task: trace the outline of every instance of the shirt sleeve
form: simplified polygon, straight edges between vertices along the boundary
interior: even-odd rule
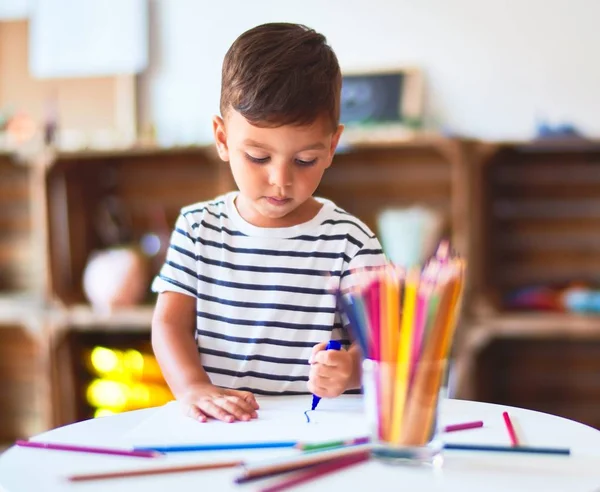
[[[195,233],[188,219],[181,213],[176,222],[176,224],[171,236],[170,242],[165,261],[159,273],[155,278],[152,284],[152,291],[158,293],[169,291],[188,295],[193,297],[197,297],[196,246],[196,242]]]
[[[345,292],[360,284],[364,278],[361,272],[380,269],[386,265],[387,260],[380,243],[376,237],[369,238],[369,239],[350,261],[347,268],[342,273],[342,277],[340,281],[340,291]]]
[[[366,270],[376,270],[386,265],[387,259],[377,238],[374,237],[369,239],[351,260],[348,265],[347,269],[342,272],[342,276],[340,282],[340,289],[342,293],[358,285],[363,281],[364,276],[360,274]],[[345,314],[339,312],[335,319],[341,322],[342,327],[334,329],[334,336],[344,341],[344,344],[351,343],[352,337],[350,336],[349,321]]]

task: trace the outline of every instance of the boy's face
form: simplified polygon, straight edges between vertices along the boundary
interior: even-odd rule
[[[220,157],[225,161],[229,161],[233,176],[240,191],[236,204],[239,213],[245,220],[258,227],[287,227],[303,223],[313,218],[320,208],[319,204],[312,196],[319,184],[325,169],[330,166],[342,129],[341,124],[336,132],[332,133],[329,121],[324,117],[317,119],[312,125],[304,126],[258,127],[251,124],[239,113],[231,109],[224,120],[216,115],[213,121],[215,140]]]

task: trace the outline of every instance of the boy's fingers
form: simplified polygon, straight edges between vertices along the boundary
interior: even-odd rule
[[[206,422],[207,418],[205,414],[195,405],[190,405],[189,404],[186,412],[185,412],[188,417],[192,418],[201,422]]]
[[[325,351],[327,344],[325,341],[314,346],[313,347],[308,362],[310,364],[314,363],[316,355],[320,352]]]
[[[348,354],[344,352],[332,350],[323,350],[315,354],[313,358],[313,363],[316,362],[328,366],[332,366],[332,367],[340,365],[341,360]]]
[[[316,378],[327,379],[335,378],[338,371],[333,367],[320,364],[318,365],[313,365],[309,373],[309,378],[312,379]]]
[[[317,380],[309,380],[307,386],[310,392],[317,396],[321,397],[321,398],[329,396],[328,395],[328,388],[321,383]]]
[[[256,414],[254,407],[247,401],[237,395],[233,396],[234,395],[225,397],[231,403],[239,408],[243,413],[248,415],[249,418]]]
[[[245,391],[242,391],[238,392],[241,396],[241,398],[252,405],[253,409],[257,410],[258,408],[259,410],[259,405],[254,395],[250,392]]]
[[[243,400],[236,397],[225,397],[216,401],[217,404],[230,415],[241,421],[246,421],[251,418],[251,414],[244,409],[240,405]]]
[[[200,404],[198,405],[201,411],[219,420],[230,423],[234,421],[234,417],[223,408],[219,405],[217,405],[214,401],[210,400],[205,400]]]
[[[255,411],[260,408],[253,393],[247,391],[231,390],[225,390],[225,395],[237,397],[249,403]]]

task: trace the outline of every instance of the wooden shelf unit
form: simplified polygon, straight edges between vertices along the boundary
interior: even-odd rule
[[[502,300],[511,289],[542,281],[563,282],[583,272],[593,281],[600,257],[593,247],[598,236],[593,230],[600,221],[584,206],[600,194],[600,142],[530,143],[487,143],[438,137],[402,142],[354,146],[337,153],[317,192],[362,219],[377,233],[377,215],[385,208],[423,204],[446,212],[452,245],[469,260],[468,289],[455,351],[461,375],[458,396],[549,410],[598,425],[589,412],[580,410],[588,402],[592,409],[596,388],[570,381],[572,406],[566,398],[565,379],[547,380],[544,394],[531,392],[540,401],[528,397],[523,385],[542,377],[550,359],[555,358],[557,366],[570,367],[584,378],[595,370],[593,357],[586,355],[586,373],[577,364],[577,354],[600,342],[600,318],[559,313],[520,313],[506,310]],[[18,255],[19,244],[35,244],[25,257],[29,260],[11,268],[8,287],[0,291],[0,305],[1,347],[18,342],[29,357],[38,357],[42,364],[27,368],[36,375],[27,392],[52,390],[52,413],[40,403],[38,413],[47,427],[68,423],[81,416],[81,394],[77,394],[79,375],[74,353],[89,342],[107,340],[119,344],[148,343],[153,299],[138,307],[102,314],[93,311],[86,302],[82,287],[82,274],[89,254],[103,245],[93,220],[100,204],[109,194],[117,197],[128,212],[133,238],[152,228],[148,210],[163,209],[170,229],[181,206],[212,198],[235,188],[228,166],[220,161],[212,148],[194,147],[169,149],[144,148],[121,151],[91,151],[56,154],[46,166],[19,167],[7,156],[0,157],[0,172],[11,174],[14,185],[4,189],[0,178],[0,221],[5,221],[13,239],[0,241],[11,245],[9,255]],[[18,360],[13,360],[11,369],[0,374],[11,383],[19,378]],[[29,419],[13,425],[22,432],[35,428]],[[12,415],[18,415],[25,400],[16,398]],[[555,207],[565,204],[570,216],[562,217],[566,212]],[[557,349],[563,342],[568,347],[562,355]],[[25,231],[19,214],[27,216]],[[517,380],[525,370],[531,377]]]
[[[600,142],[558,141],[491,145],[479,144],[479,161],[474,165],[475,201],[479,210],[476,220],[478,260],[476,264],[477,289],[499,312],[507,309],[506,296],[516,290],[539,285],[560,288],[574,282],[584,282],[600,287]]]
[[[44,235],[40,221],[41,194],[39,172],[6,153],[0,153],[0,443],[7,442],[45,430],[50,414],[50,382],[46,333],[42,318],[44,307],[43,291],[46,278],[43,256],[45,250]]]
[[[600,428],[599,386],[593,382],[600,370],[600,316],[559,312],[516,311],[506,302],[512,292],[529,287],[546,286],[558,289],[582,281],[594,287],[600,287],[600,141],[564,141],[490,144],[471,142],[467,154],[472,163],[474,208],[472,273],[471,316],[468,329],[459,341],[457,352],[461,369],[460,397],[518,406],[554,413]]]

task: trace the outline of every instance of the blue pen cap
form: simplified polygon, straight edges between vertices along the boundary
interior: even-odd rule
[[[326,347],[326,350],[341,350],[342,345],[340,341],[336,340],[333,340],[329,341]]]

